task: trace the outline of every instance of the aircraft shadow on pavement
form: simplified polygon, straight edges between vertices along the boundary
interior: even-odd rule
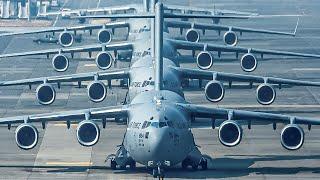
[[[208,160],[209,165],[209,169],[204,171],[200,170],[195,171],[190,169],[182,170],[180,165],[166,170],[166,178],[176,178],[191,179],[195,178],[199,179],[214,178],[218,178],[239,177],[248,176],[249,174],[264,175],[289,175],[306,172],[320,174],[320,167],[310,167],[306,163],[306,167],[250,167],[258,162],[269,161],[284,161],[303,160],[320,159],[320,155],[308,155],[304,156],[284,155],[228,155],[227,157],[213,159],[207,155],[206,157]],[[48,169],[44,172],[51,173],[69,173],[95,171],[103,171],[108,170],[115,174],[136,174],[145,173],[150,174],[151,171],[143,167],[138,167],[133,170],[128,169],[124,170],[111,170],[111,168],[106,166],[49,166],[13,165],[0,165],[0,168],[14,168],[12,169],[21,168],[25,170],[23,171],[36,173],[39,172],[44,173],[43,169]]]

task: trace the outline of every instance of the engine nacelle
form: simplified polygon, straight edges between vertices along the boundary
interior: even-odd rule
[[[43,105],[48,105],[52,104],[55,100],[56,96],[56,93],[54,88],[51,84],[45,83],[40,85],[39,85],[36,90],[36,96],[39,103]]]
[[[237,34],[233,31],[228,31],[224,34],[223,39],[225,44],[231,46],[236,46],[238,42],[238,38]]]
[[[101,52],[97,55],[95,60],[97,67],[103,70],[107,70],[108,69],[112,66],[113,60],[113,59],[112,55],[108,52],[102,51],[104,52]]]
[[[96,102],[96,103],[101,102],[105,99],[107,94],[107,90],[105,84],[103,82],[99,81],[94,81],[90,83],[87,88],[88,92],[88,97],[89,97],[91,101]]]
[[[288,124],[282,129],[281,134],[281,143],[284,148],[288,150],[297,150],[302,147],[302,146],[304,142],[304,133],[303,129],[299,126],[295,124]]]
[[[98,33],[98,40],[100,43],[104,43],[105,44],[110,43],[112,39],[112,34],[109,30],[103,29],[101,29]]]
[[[87,147],[95,145],[99,140],[100,134],[100,129],[98,125],[94,122],[90,120],[85,120],[81,122],[80,122],[77,128],[76,135],[77,133],[77,139],[80,144]]]
[[[248,72],[253,72],[257,67],[257,61],[256,57],[252,54],[250,53],[246,53],[248,54],[244,54],[241,58],[240,64],[243,71]]]
[[[276,92],[274,88],[270,85],[265,83],[260,85],[259,85],[256,91],[256,97],[258,102],[263,105],[269,105],[273,103],[276,97]]]
[[[198,54],[196,59],[198,67],[201,69],[202,69],[206,70],[211,68],[213,64],[213,56],[210,52],[206,51],[203,51]]]
[[[241,142],[242,138],[243,131],[241,126],[235,121],[229,120],[225,121],[220,125],[220,127],[218,133],[219,141],[225,146],[229,147],[233,147],[237,145]]]
[[[56,70],[58,72],[64,72],[68,69],[69,65],[69,60],[65,55],[61,54],[59,54],[55,55],[52,59],[52,65],[55,71]]]
[[[224,97],[225,91],[223,84],[221,82],[214,80],[212,80],[207,83],[205,87],[205,94],[207,99],[212,102],[217,102],[221,101]]]
[[[65,47],[69,47],[73,44],[74,40],[74,39],[73,35],[69,32],[65,32],[67,31],[60,33],[59,37],[59,41],[60,45],[64,46]]]
[[[194,29],[191,29],[187,30],[186,34],[185,39],[190,42],[199,42],[200,38],[200,35],[198,31]]]
[[[25,123],[18,126],[15,131],[15,138],[17,146],[22,149],[27,150],[33,149],[37,144],[38,142],[38,132],[36,128],[32,125]]]

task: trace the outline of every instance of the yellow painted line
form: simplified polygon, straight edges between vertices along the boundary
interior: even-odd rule
[[[71,165],[84,166],[88,166],[92,165],[92,162],[46,162],[46,165],[58,165],[63,166],[63,165],[67,166]]]
[[[84,67],[96,67],[96,64],[85,64]]]
[[[297,71],[319,71],[320,69],[320,68],[292,68],[292,70]]]

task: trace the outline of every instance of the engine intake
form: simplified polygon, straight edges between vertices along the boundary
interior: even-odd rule
[[[237,34],[233,31],[228,31],[224,34],[223,39],[225,44],[231,46],[236,46],[238,42],[238,38]]]
[[[98,125],[92,121],[90,120],[83,120],[85,121],[80,122],[77,128],[77,139],[80,144],[87,147],[95,145],[99,140],[100,134],[100,129]]]
[[[107,90],[103,82],[99,81],[94,81],[90,83],[87,88],[88,90],[88,97],[89,97],[91,101],[96,102],[96,103],[101,102],[105,99],[107,94]]]
[[[112,39],[112,33],[109,31],[105,29],[101,29],[98,33],[98,41],[101,43],[110,43]]]
[[[187,29],[186,35],[185,37],[187,41],[192,42],[199,42],[200,38],[200,35],[198,31],[194,29],[189,29],[188,31]]]
[[[274,88],[271,85],[267,84],[264,83],[264,84],[259,85],[256,91],[256,97],[258,102],[263,105],[269,105],[273,103],[276,97],[276,92]]]
[[[39,103],[43,105],[48,105],[52,104],[55,100],[56,96],[56,94],[55,90],[51,84],[44,83],[44,84],[39,85],[36,90],[36,96]]]
[[[103,70],[107,70],[107,69],[111,68],[113,62],[113,58],[111,54],[108,52],[102,51],[104,52],[101,52],[97,55],[96,60],[95,60],[98,67],[99,68]]]
[[[210,52],[206,51],[204,51],[200,52],[197,56],[196,61],[197,59],[197,64],[200,69],[202,69],[206,70],[211,68],[213,64],[213,56]]]
[[[37,144],[38,142],[38,132],[36,128],[32,125],[28,124],[24,123],[26,124],[22,124],[17,127],[15,133],[15,138],[17,146],[22,149],[27,150],[33,149]]]
[[[52,65],[54,69],[58,72],[64,72],[68,69],[69,65],[69,60],[65,55],[61,54],[58,54],[54,56],[52,60]]]
[[[256,57],[252,54],[250,53],[248,53],[243,55],[240,62],[242,70],[246,72],[253,72],[257,67],[257,61]]]
[[[226,121],[224,121],[220,126],[218,134],[219,137],[219,141],[225,146],[229,147],[233,147],[237,145],[241,142],[242,138],[242,128],[236,121],[228,120]]]
[[[302,147],[302,146],[304,142],[304,133],[303,129],[299,126],[295,124],[289,124],[284,127],[281,132],[281,143],[284,148],[288,150],[297,150]]]
[[[213,81],[208,82],[205,87],[205,94],[207,99],[212,102],[217,102],[221,101],[224,97],[225,92],[223,84],[220,82],[215,80],[211,80]]]
[[[62,32],[59,37],[59,42],[62,46],[67,47],[68,47],[72,45],[74,41],[73,35],[69,32]]]

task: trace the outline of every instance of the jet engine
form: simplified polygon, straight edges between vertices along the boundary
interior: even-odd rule
[[[200,35],[198,31],[194,29],[191,29],[187,30],[186,34],[185,39],[190,42],[199,42],[200,38]]]
[[[206,70],[211,68],[213,64],[213,56],[210,52],[206,51],[204,51],[200,52],[197,56],[196,61],[197,59],[197,64],[200,69],[202,69]]]
[[[56,93],[54,88],[51,84],[45,83],[40,85],[39,85],[36,90],[36,96],[39,103],[43,105],[48,105],[52,104],[55,100],[56,96]]]
[[[109,52],[103,51],[101,52],[96,56],[96,60],[95,60],[97,67],[103,70],[105,70],[109,69],[112,65],[113,61],[113,57],[112,56]]]
[[[269,105],[273,103],[276,97],[276,92],[274,88],[270,85],[265,83],[260,85],[259,85],[256,91],[256,97],[258,102],[263,105]]]
[[[241,142],[243,133],[242,128],[236,121],[228,120],[226,121],[224,121],[220,126],[218,133],[219,141],[225,146],[229,147],[233,147],[237,145]]]
[[[52,60],[52,65],[55,71],[56,70],[58,72],[63,72],[67,70],[69,66],[69,60],[65,55],[61,54],[58,54],[54,56]]]
[[[89,97],[91,101],[96,102],[96,103],[101,102],[105,99],[107,94],[107,90],[103,82],[96,80],[92,82],[87,86],[88,93],[88,97]]]
[[[288,150],[297,150],[302,147],[302,146],[304,142],[304,133],[303,129],[299,126],[295,124],[288,124],[282,129],[281,134],[281,143],[284,148]]]
[[[212,102],[217,102],[221,101],[224,97],[225,92],[223,84],[220,82],[215,80],[211,80],[213,81],[208,82],[205,87],[205,94],[207,99]]]
[[[228,45],[232,46],[236,46],[238,42],[238,38],[237,34],[233,31],[228,31],[224,34],[223,39],[225,44]]]
[[[38,142],[38,132],[36,128],[32,125],[25,123],[18,126],[15,131],[15,138],[17,146],[22,149],[27,150],[33,149],[37,144]]]
[[[80,122],[77,128],[76,135],[77,133],[77,139],[79,143],[83,146],[87,146],[87,147],[95,145],[99,140],[100,134],[100,129],[98,125],[94,122],[90,120],[85,120],[81,122]]]
[[[106,44],[111,42],[112,38],[112,33],[109,31],[105,29],[101,29],[98,33],[98,40],[100,43],[104,43]]]
[[[73,43],[74,39],[72,34],[69,32],[65,31],[61,33],[59,37],[59,42],[62,46],[66,47],[70,47]]]
[[[257,67],[257,61],[256,57],[252,54],[250,53],[246,53],[248,54],[244,54],[241,58],[240,64],[243,71],[248,72],[253,72]]]

